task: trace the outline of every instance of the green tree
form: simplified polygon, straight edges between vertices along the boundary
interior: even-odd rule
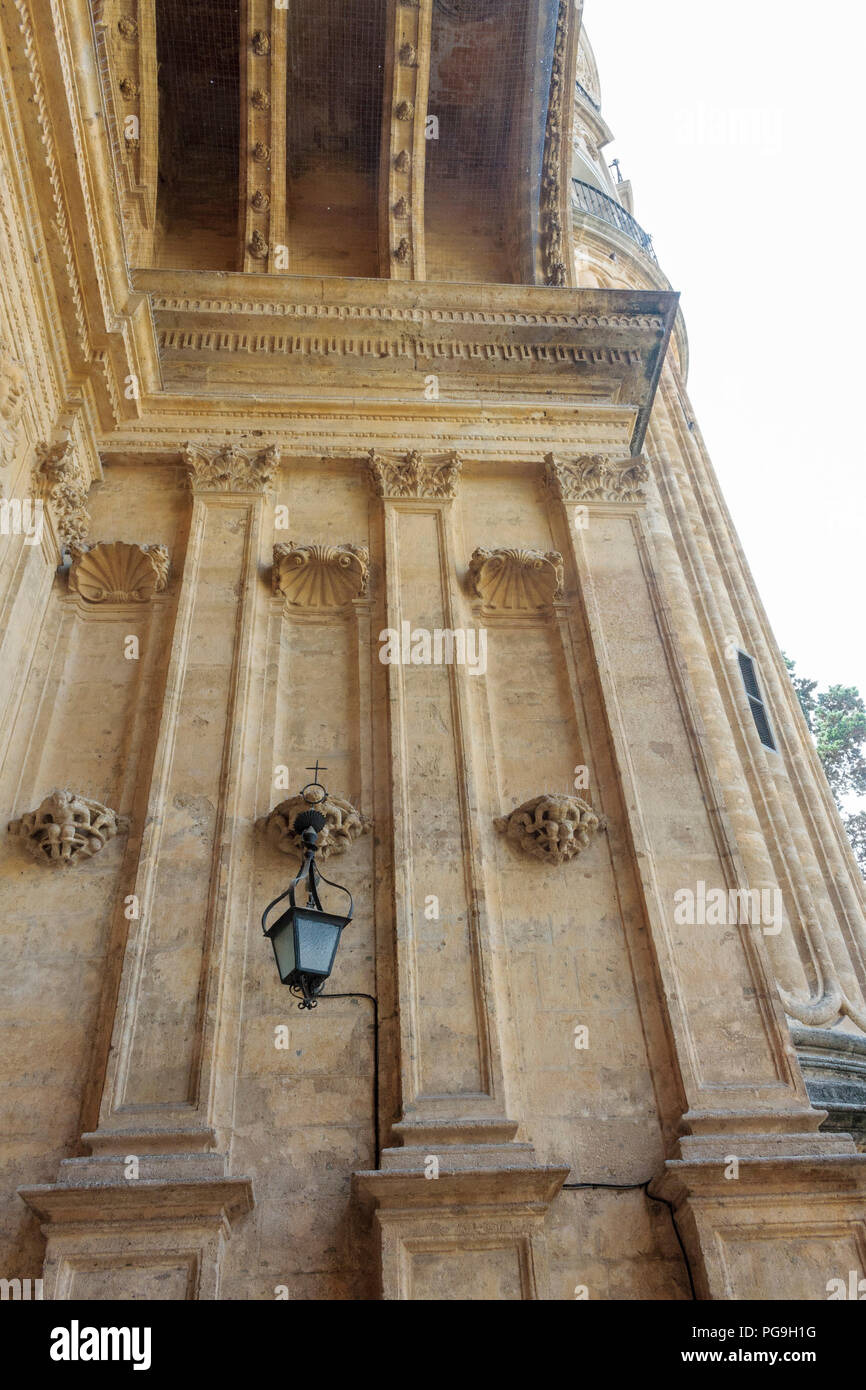
[[[844,805],[844,797],[866,797],[866,706],[856,687],[832,686],[816,694],[817,683],[796,674],[795,663],[785,656],[786,664],[847,832],[862,872],[866,875],[866,810],[848,811]]]

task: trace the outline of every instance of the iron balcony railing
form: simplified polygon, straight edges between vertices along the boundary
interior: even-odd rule
[[[634,218],[622,205],[593,186],[576,179],[572,179],[574,203],[578,209],[604,221],[624,233],[638,245],[644,253],[657,264],[657,259],[650,236],[645,232]]]

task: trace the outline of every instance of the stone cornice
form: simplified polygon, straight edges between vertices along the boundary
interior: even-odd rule
[[[247,1177],[232,1177],[166,1181],[141,1179],[121,1186],[98,1182],[72,1186],[47,1184],[19,1188],[18,1193],[44,1225],[91,1222],[106,1223],[154,1222],[230,1224],[253,1209],[254,1203],[252,1180]]]
[[[633,410],[636,424],[630,447],[639,448],[676,311],[677,297],[669,291],[564,290],[529,286],[460,285],[424,282],[173,272],[137,271],[135,285],[150,292],[167,388],[219,393],[223,401],[253,393],[280,399],[293,398],[310,386],[334,408],[362,393],[384,407],[424,396],[425,382],[435,376],[440,400],[451,402],[470,396],[491,405],[587,397]]]

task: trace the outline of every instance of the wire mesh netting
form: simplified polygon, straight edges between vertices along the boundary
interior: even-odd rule
[[[204,265],[224,269],[236,269],[238,246],[238,198],[240,146],[240,0],[156,0],[159,113],[159,169],[157,263],[166,266]]]

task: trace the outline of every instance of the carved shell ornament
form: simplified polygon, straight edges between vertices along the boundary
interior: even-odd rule
[[[494,826],[516,848],[532,857],[551,864],[563,864],[578,856],[591,842],[599,830],[605,828],[606,823],[583,798],[570,795],[545,794],[523,803],[509,814],[494,821]]]
[[[515,612],[536,612],[548,608],[554,600],[562,597],[563,569],[563,556],[558,552],[543,552],[532,549],[497,549],[477,548],[472,555],[469,566],[469,584],[475,595],[481,599],[487,608]]]
[[[9,823],[9,833],[22,839],[28,852],[41,863],[54,867],[69,866],[78,860],[91,857],[100,851],[109,840],[129,827],[129,821],[101,803],[67,790],[56,790],[45,798],[37,810],[23,815],[20,819]]]
[[[324,800],[315,803],[315,809],[325,816],[325,827],[319,832],[318,857],[322,862],[331,855],[343,853],[363,834],[370,830],[372,824],[346,800],[328,793]],[[305,848],[300,836],[294,829],[295,818],[302,812],[310,810],[311,802],[301,794],[286,800],[257,822],[258,828],[264,830],[273,847],[283,853],[302,856]]]
[[[139,545],[119,542],[71,546],[72,562],[69,573],[69,588],[89,602],[145,602],[166,588],[169,566],[169,553],[164,545]]]
[[[369,572],[369,553],[367,547],[351,545],[303,545],[291,542],[274,546],[273,592],[284,596],[287,606],[314,608],[341,608],[354,599],[366,595]]]

